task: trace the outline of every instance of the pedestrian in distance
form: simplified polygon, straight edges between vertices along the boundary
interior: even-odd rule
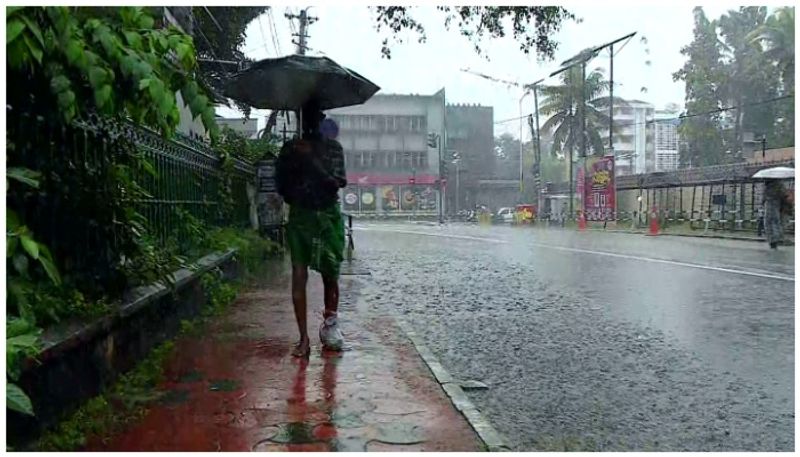
[[[764,209],[764,228],[767,241],[771,249],[777,249],[778,244],[782,242],[784,229],[784,219],[791,211],[791,205],[785,189],[782,183],[776,179],[765,180]]]
[[[307,304],[306,289],[309,267],[321,274],[324,287],[324,321],[318,333],[324,349],[342,350],[344,339],[338,323],[339,280],[340,266],[344,258],[345,238],[344,222],[339,205],[338,191],[347,185],[342,145],[332,138],[329,130],[324,136],[320,128],[325,117],[317,102],[312,100],[302,107],[302,138],[287,141],[282,148],[276,164],[276,182],[279,192],[289,206],[289,214],[286,237],[292,264],[292,300],[300,337],[292,354],[297,357],[308,357],[310,353],[310,342],[307,329]]]

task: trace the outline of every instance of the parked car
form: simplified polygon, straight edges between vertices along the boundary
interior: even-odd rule
[[[494,218],[496,222],[505,223],[512,223],[514,220],[515,208],[506,207],[498,210]]]

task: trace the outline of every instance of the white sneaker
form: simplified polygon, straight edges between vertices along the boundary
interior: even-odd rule
[[[326,318],[320,328],[319,335],[324,348],[336,351],[342,351],[344,344],[344,337],[338,325],[338,321],[337,316],[331,316]]]

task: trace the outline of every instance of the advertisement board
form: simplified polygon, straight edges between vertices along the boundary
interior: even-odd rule
[[[417,200],[415,193],[415,186],[410,185],[406,186],[401,186],[401,193],[402,196],[401,201],[401,209],[404,211],[413,211],[415,208]]]
[[[359,211],[360,206],[358,201],[360,200],[358,188],[354,187],[348,187],[342,190],[342,194],[343,210],[346,212],[351,213]]]
[[[262,229],[272,229],[281,225],[283,221],[283,200],[277,192],[275,177],[275,159],[265,159],[257,162],[257,178],[258,182],[256,202],[259,224]]]
[[[382,198],[381,201],[381,209],[384,211],[391,212],[399,210],[400,206],[400,201],[399,190],[398,186],[380,186],[379,189]]]
[[[583,181],[583,200],[587,220],[602,221],[613,220],[614,214],[616,193],[615,189],[614,168],[614,156],[606,156],[604,157],[587,157],[585,178]]]
[[[367,212],[371,211],[375,211],[376,207],[376,202],[375,189],[372,187],[360,187],[361,211]]]

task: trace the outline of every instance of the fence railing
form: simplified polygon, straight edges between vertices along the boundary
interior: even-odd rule
[[[778,166],[794,167],[794,160],[780,160],[771,162],[751,163],[742,163],[710,166],[684,169],[668,172],[652,173],[636,175],[617,176],[617,190],[625,190],[641,188],[657,188],[686,186],[723,183],[733,183],[752,182],[752,175],[762,169]]]
[[[185,224],[184,215],[189,214],[209,225],[248,225],[250,216],[250,201],[246,188],[255,185],[255,168],[234,158],[230,173],[224,172],[221,158],[207,145],[182,137],[170,140],[148,129],[99,117],[92,117],[66,126],[29,113],[8,111],[7,140],[14,147],[7,152],[7,166],[20,166],[43,172],[43,185],[38,192],[14,192],[7,203],[19,211],[38,239],[48,245],[69,269],[88,271],[99,280],[109,274],[109,266],[120,262],[119,254],[123,251],[119,234],[121,227],[130,218],[120,212],[132,208],[146,219],[146,226],[157,242],[163,243],[171,239],[181,243],[186,234],[180,230]],[[137,198],[133,189],[137,186],[146,192]],[[135,153],[144,157],[147,165],[135,158]],[[128,200],[132,205],[120,205],[120,200]],[[120,179],[123,172],[130,178]]]

